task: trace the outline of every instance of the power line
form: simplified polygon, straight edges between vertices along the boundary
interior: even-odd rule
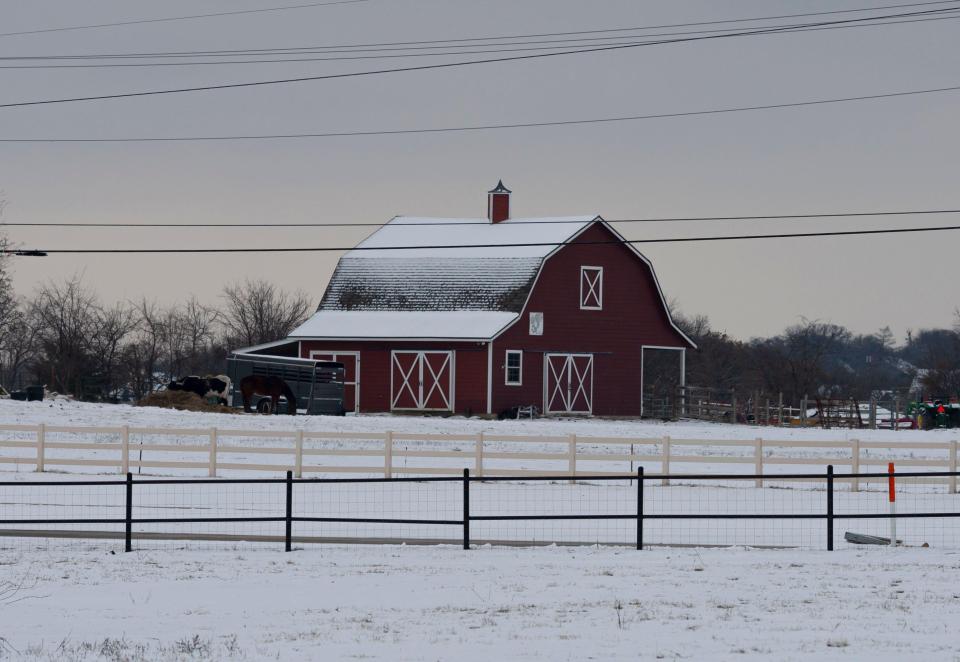
[[[347,53],[345,54],[409,51],[434,51],[453,48],[460,49],[455,54],[497,51],[463,50],[505,46],[556,44],[568,44],[585,45],[578,42],[587,42],[643,39],[653,37],[730,33],[740,28],[723,28],[673,32],[610,35],[599,37],[581,37],[562,39],[534,39],[518,41],[516,37],[491,37],[482,39],[495,40],[484,43],[444,43],[440,45],[426,45],[441,43],[434,41],[423,42],[419,45],[404,46],[388,43],[383,44],[327,46],[321,45],[302,47],[208,51],[67,55],[23,56],[0,56],[0,61],[49,61],[157,59],[209,57],[235,58],[239,57]],[[815,27],[805,27],[809,24],[786,24],[763,26],[755,26],[749,29],[778,28],[785,32],[794,31],[809,31],[855,27],[869,27],[914,22],[952,19],[960,8],[952,7],[935,11],[945,12],[932,17],[898,21],[885,19],[881,17],[868,17],[860,20],[877,22],[846,25]],[[107,64],[90,66],[115,66]]]
[[[754,17],[668,24],[546,33],[534,33],[430,40],[403,41],[276,48],[161,52],[76,55],[32,56],[0,57],[0,59],[40,59],[44,58],[59,59],[82,58],[107,59],[133,57],[173,57],[231,55],[258,53],[300,51],[322,49],[348,49],[390,46],[414,46],[434,44],[448,44],[465,42],[552,37],[559,37],[617,32],[626,32],[683,27],[690,27],[784,19],[852,13],[868,12],[911,7],[950,4],[956,5],[959,0],[941,0],[934,2],[923,2],[887,5],[843,10]]]
[[[295,5],[290,5],[257,9],[231,11],[149,19],[132,20],[117,22],[37,29],[4,33],[0,33],[0,37],[18,36],[45,33],[93,29],[165,22],[181,21],[225,16],[275,12],[334,5],[352,4],[371,1],[369,0],[332,0],[334,1],[317,2]]]
[[[651,114],[537,122],[495,124],[448,127],[308,133],[202,136],[146,137],[96,138],[0,138],[0,143],[108,143],[153,142],[237,141],[275,140],[288,139],[314,139],[348,137],[361,137],[481,131],[585,125],[725,114],[741,112],[781,109],[885,99],[918,95],[959,91],[960,85],[942,87],[835,98],[782,103]]]
[[[772,220],[841,218],[952,214],[960,214],[960,208],[955,209],[940,209],[885,211],[814,213],[804,214],[745,215],[725,216],[675,217],[662,217],[603,219],[609,223],[652,223],[675,222]],[[173,228],[270,228],[289,227],[293,228],[310,227],[387,227],[387,223],[328,223],[324,222],[312,223],[207,223],[185,224],[161,223],[118,223],[56,222],[50,223],[28,222],[0,222],[0,226],[36,227]],[[412,226],[459,226],[490,225],[489,221],[471,221],[405,222],[389,226],[394,228]],[[513,220],[509,221],[509,225],[541,225],[578,224],[583,223],[583,219],[562,219],[548,222]]]
[[[574,44],[563,45],[525,46],[531,44],[548,44],[556,43],[548,40],[495,44],[490,46],[519,46],[515,48],[493,48],[476,50],[483,45],[451,46],[445,48],[461,48],[455,51],[350,55],[337,55],[333,57],[276,57],[283,54],[294,55],[379,52],[386,50],[397,51],[420,50],[416,49],[394,49],[303,51],[292,51],[263,54],[275,56],[267,59],[224,60],[214,61],[115,62],[87,64],[28,64],[0,65],[0,69],[28,70],[33,69],[91,69],[214,66],[256,64],[282,64],[295,63],[370,60],[431,57],[538,51],[556,51],[561,48],[569,48]],[[844,29],[859,29],[913,23],[960,19],[960,14],[931,17],[836,26],[785,28],[776,34],[785,34]],[[595,38],[591,39],[562,40],[568,42],[637,38],[689,34],[726,33],[730,30],[707,30],[677,33],[666,33]],[[606,45],[634,45],[632,41],[617,41]],[[6,58],[0,57],[0,61],[9,60],[29,60],[35,58]],[[89,59],[85,58],[62,58],[67,59]],[[427,49],[444,47],[422,47]]]
[[[17,102],[0,104],[0,108],[6,108],[89,101],[139,97],[262,86],[387,74],[442,69],[500,62],[528,60],[559,56],[612,51],[648,46],[775,33],[794,28],[789,28],[765,28],[740,32],[634,43],[621,45],[610,45],[545,53],[528,54],[505,57],[442,63],[312,76],[177,88],[42,100]],[[949,8],[910,13],[808,24],[802,27],[816,27],[822,25],[846,24],[888,18],[933,14],[954,10]]]
[[[935,232],[960,230],[960,226],[935,226],[928,227],[793,233],[784,233],[752,235],[709,236],[628,240],[578,241],[562,242],[529,242],[502,244],[421,245],[417,246],[367,247],[294,247],[272,248],[267,247],[243,248],[105,249],[28,249],[11,252],[16,255],[77,254],[181,254],[204,253],[281,253],[314,252],[375,251],[392,250],[433,250],[485,248],[553,247],[567,245],[657,244],[747,240],[784,239],[873,235]]]

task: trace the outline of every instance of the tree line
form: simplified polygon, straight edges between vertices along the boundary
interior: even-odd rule
[[[285,337],[311,313],[310,300],[302,293],[288,293],[265,281],[248,280],[223,287],[220,306],[205,305],[193,297],[182,303],[163,305],[147,300],[106,303],[79,277],[43,284],[28,298],[14,296],[8,270],[0,261],[0,383],[10,391],[32,384],[44,384],[49,390],[86,400],[105,401],[143,397],[171,380],[187,375],[222,374],[229,350],[273,341]]]
[[[960,397],[960,312],[956,312],[957,323],[950,329],[926,329],[908,332],[905,342],[898,344],[888,326],[870,334],[857,334],[837,324],[815,320],[803,320],[772,337],[737,340],[712,327],[707,317],[674,314],[675,321],[699,346],[687,355],[687,382],[692,385],[736,390],[746,395],[751,393],[782,394],[786,403],[799,403],[803,397],[855,398],[865,402],[872,397],[887,398],[896,393],[905,397]]]
[[[0,384],[11,390],[31,384],[45,384],[51,390],[89,400],[113,400],[125,392],[139,399],[171,379],[191,374],[220,374],[229,350],[282,339],[309,316],[312,307],[306,294],[284,292],[269,282],[248,280],[224,286],[218,306],[211,306],[191,298],[182,303],[164,306],[148,300],[106,303],[80,277],[40,285],[30,297],[16,297],[13,290],[4,240],[0,234]],[[688,316],[674,310],[674,320],[699,346],[687,354],[687,384],[770,394],[782,393],[786,402],[798,403],[804,396],[867,398],[918,390],[929,396],[960,397],[960,312],[953,329],[926,329],[911,333],[899,345],[888,327],[871,334],[858,334],[830,322],[803,320],[775,336],[740,340],[712,327],[706,316]],[[679,371],[648,357],[645,375],[647,388],[671,389]]]

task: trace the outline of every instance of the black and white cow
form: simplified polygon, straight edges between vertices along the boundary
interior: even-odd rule
[[[209,375],[205,377],[191,376],[171,381],[166,388],[172,391],[186,391],[194,393],[204,400],[215,397],[221,405],[228,405],[227,397],[231,387],[231,381],[227,375]]]

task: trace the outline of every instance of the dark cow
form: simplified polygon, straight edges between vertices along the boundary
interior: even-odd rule
[[[225,375],[209,375],[205,377],[188,376],[181,379],[171,381],[166,388],[172,391],[186,391],[194,393],[204,400],[215,396],[220,405],[228,405],[227,397],[231,386],[231,380]]]

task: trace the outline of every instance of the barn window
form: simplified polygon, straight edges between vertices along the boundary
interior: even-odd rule
[[[580,277],[580,308],[584,310],[602,310],[603,286],[603,268],[596,266],[581,266]]]
[[[531,312],[529,315],[529,335],[535,336],[539,336],[543,335],[544,319],[542,312]]]
[[[506,350],[505,375],[505,385],[522,385],[522,351],[518,350]]]

